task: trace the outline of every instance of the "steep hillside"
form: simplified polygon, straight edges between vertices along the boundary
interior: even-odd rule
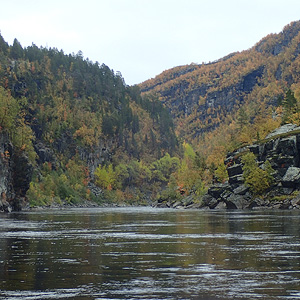
[[[0,189],[1,198],[0,207],[15,206],[15,198],[24,201],[29,197],[32,205],[48,205],[65,201],[69,203],[77,202],[84,198],[90,200],[103,195],[103,188],[116,189],[112,184],[102,184],[102,176],[95,176],[110,164],[114,173],[114,182],[118,182],[119,195],[124,191],[123,180],[129,187],[134,185],[134,180],[140,176],[139,169],[143,163],[149,165],[160,159],[167,153],[174,154],[179,148],[174,132],[172,120],[168,112],[159,101],[152,97],[141,97],[139,89],[127,86],[120,73],[115,73],[105,65],[100,65],[83,58],[82,53],[67,55],[57,49],[39,48],[33,45],[24,49],[16,39],[10,47],[0,35],[0,132],[1,150],[0,165],[8,167],[2,170]],[[21,169],[31,171],[21,175],[19,161],[21,157],[25,158],[27,167]],[[124,162],[128,166],[124,169],[120,170],[117,177],[115,168]],[[20,180],[20,176],[27,179],[20,188]],[[129,169],[132,163],[136,168]]]
[[[20,209],[24,205],[80,204],[84,199],[89,201],[146,204],[156,199],[157,203],[169,203],[170,199],[185,206],[191,201],[200,205],[201,198],[211,183],[216,181],[223,182],[229,177],[223,162],[227,152],[254,141],[262,140],[269,132],[285,123],[300,124],[300,22],[293,22],[280,33],[267,36],[249,50],[233,53],[217,61],[200,65],[194,64],[173,68],[138,86],[127,86],[120,73],[116,73],[108,67],[85,59],[80,51],[76,54],[68,55],[54,48],[40,48],[34,45],[24,49],[16,39],[11,46],[0,36],[0,210]]]
[[[285,27],[280,34],[270,34],[250,49],[242,52],[233,53],[217,61],[199,65],[195,64],[177,67],[166,71],[154,78],[142,83],[140,87],[143,94],[155,94],[165,106],[169,108],[174,120],[178,136],[192,143],[207,157],[214,151],[217,157],[219,152],[224,156],[227,150],[232,150],[241,143],[251,141],[258,137],[263,138],[265,134],[278,125],[274,116],[278,98],[284,95],[290,87],[298,98],[300,83],[300,22],[294,22]]]

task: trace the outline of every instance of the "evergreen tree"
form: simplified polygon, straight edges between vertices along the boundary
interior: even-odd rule
[[[241,129],[245,126],[249,124],[249,117],[243,107],[241,107],[238,114],[237,122],[240,129]]]
[[[7,54],[7,51],[9,47],[7,43],[3,38],[1,34],[0,35],[0,50],[3,54]]]
[[[139,119],[137,115],[135,115],[133,116],[132,125],[132,130],[133,134],[137,133],[139,130]]]
[[[102,130],[103,134],[108,136],[112,136],[114,132],[113,129],[113,122],[111,117],[107,115],[104,115],[102,121]]]
[[[271,166],[270,162],[268,160],[265,164],[265,170],[259,167],[256,161],[255,155],[251,151],[242,156],[243,170],[243,175],[245,182],[250,188],[250,189],[254,195],[260,195],[266,190],[270,187],[274,179],[272,175],[274,171]]]
[[[293,92],[289,89],[286,93],[286,94],[284,98],[279,100],[279,104],[281,104],[283,108],[283,111],[282,124],[293,122],[293,115],[297,113],[299,113],[299,109],[298,104]]]
[[[21,45],[17,39],[15,38],[13,42],[13,45],[10,50],[10,55],[12,59],[17,59],[15,60],[23,58],[24,54],[24,51]]]

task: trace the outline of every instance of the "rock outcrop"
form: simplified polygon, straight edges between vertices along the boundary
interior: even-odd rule
[[[6,134],[0,134],[0,197],[1,195],[0,202],[0,211],[11,211],[11,206],[9,202],[15,196],[12,182],[13,182],[12,178],[12,174],[10,171],[12,167],[11,155],[12,151],[12,146]]]
[[[16,211],[20,210],[26,204],[25,197],[26,193],[29,187],[30,182],[32,177],[33,168],[28,159],[26,155],[23,153],[16,152],[9,140],[8,135],[4,133],[0,133],[0,211],[9,212],[14,210]]]
[[[300,128],[291,124],[287,124],[274,131],[262,142],[238,149],[237,151],[228,154],[225,162],[229,178],[228,182],[211,186],[202,201],[202,206],[212,209],[226,208],[229,209],[249,209],[257,207],[262,207],[292,209],[296,208],[300,209],[300,185]],[[248,151],[254,153],[259,167],[263,168],[266,161],[269,161],[274,171],[273,176],[275,181],[272,185],[264,194],[259,197],[252,194],[249,188],[244,182],[243,167],[241,156]]]

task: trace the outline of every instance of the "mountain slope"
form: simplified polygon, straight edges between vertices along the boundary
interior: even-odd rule
[[[300,68],[300,22],[293,22],[285,27],[280,34],[270,34],[250,49],[242,52],[233,53],[215,62],[199,65],[195,64],[177,67],[164,72],[152,79],[146,81],[139,86],[143,94],[156,94],[165,106],[168,107],[174,119],[177,134],[182,138],[196,145],[204,142],[206,149],[212,150],[207,145],[206,137],[210,135],[210,139],[215,135],[228,137],[230,127],[234,131],[238,131],[237,123],[241,113],[245,113],[249,127],[259,117],[272,121],[270,108],[276,107],[278,97],[283,96],[289,87],[294,91],[299,90]]]
[[[0,192],[2,196],[0,211],[4,202],[14,202],[16,198],[26,200],[26,192],[33,205],[49,205],[54,202],[65,201],[69,203],[79,202],[81,198],[94,199],[93,190],[98,195],[104,193],[93,184],[102,181],[94,175],[98,168],[112,165],[114,182],[118,182],[119,194],[125,189],[121,183],[126,181],[128,187],[133,185],[134,179],[142,176],[139,172],[143,163],[150,164],[158,160],[166,153],[176,153],[178,147],[172,120],[168,112],[158,100],[152,97],[141,97],[139,88],[126,86],[120,73],[114,73],[109,67],[84,59],[81,52],[74,55],[67,55],[57,49],[39,48],[33,45],[24,49],[16,39],[10,47],[0,35],[0,126],[1,150],[0,165],[8,167],[1,177]],[[18,171],[15,157],[26,157],[26,163],[31,171],[21,189],[17,192],[18,186],[12,183]],[[121,169],[116,175],[116,167],[125,162],[128,167]],[[137,169],[130,169],[131,163]],[[112,188],[110,183],[104,188]],[[18,207],[12,203],[12,207]]]
[[[171,198],[179,202],[187,195],[187,204],[192,197],[198,201],[213,180],[223,181],[227,176],[223,161],[226,154],[243,144],[264,138],[267,133],[287,121],[300,125],[300,22],[293,22],[280,33],[267,36],[250,49],[239,53],[233,53],[217,61],[208,64],[180,66],[164,72],[155,78],[133,87],[126,86],[120,73],[116,74],[106,66],[84,59],[81,52],[69,56],[56,49],[40,48],[33,45],[24,49],[17,40],[10,47],[0,35],[0,210],[18,209],[29,200],[31,205],[74,204],[84,199],[102,201],[131,201],[140,204],[154,198],[159,202]],[[177,136],[182,142],[182,147],[178,146]],[[184,152],[180,159],[178,154]]]

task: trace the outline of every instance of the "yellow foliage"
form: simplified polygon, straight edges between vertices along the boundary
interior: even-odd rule
[[[95,138],[94,129],[90,128],[89,128],[84,124],[77,130],[76,131],[73,136],[76,138],[80,138],[85,146],[87,146],[91,147],[97,143],[95,142],[97,142]]]

